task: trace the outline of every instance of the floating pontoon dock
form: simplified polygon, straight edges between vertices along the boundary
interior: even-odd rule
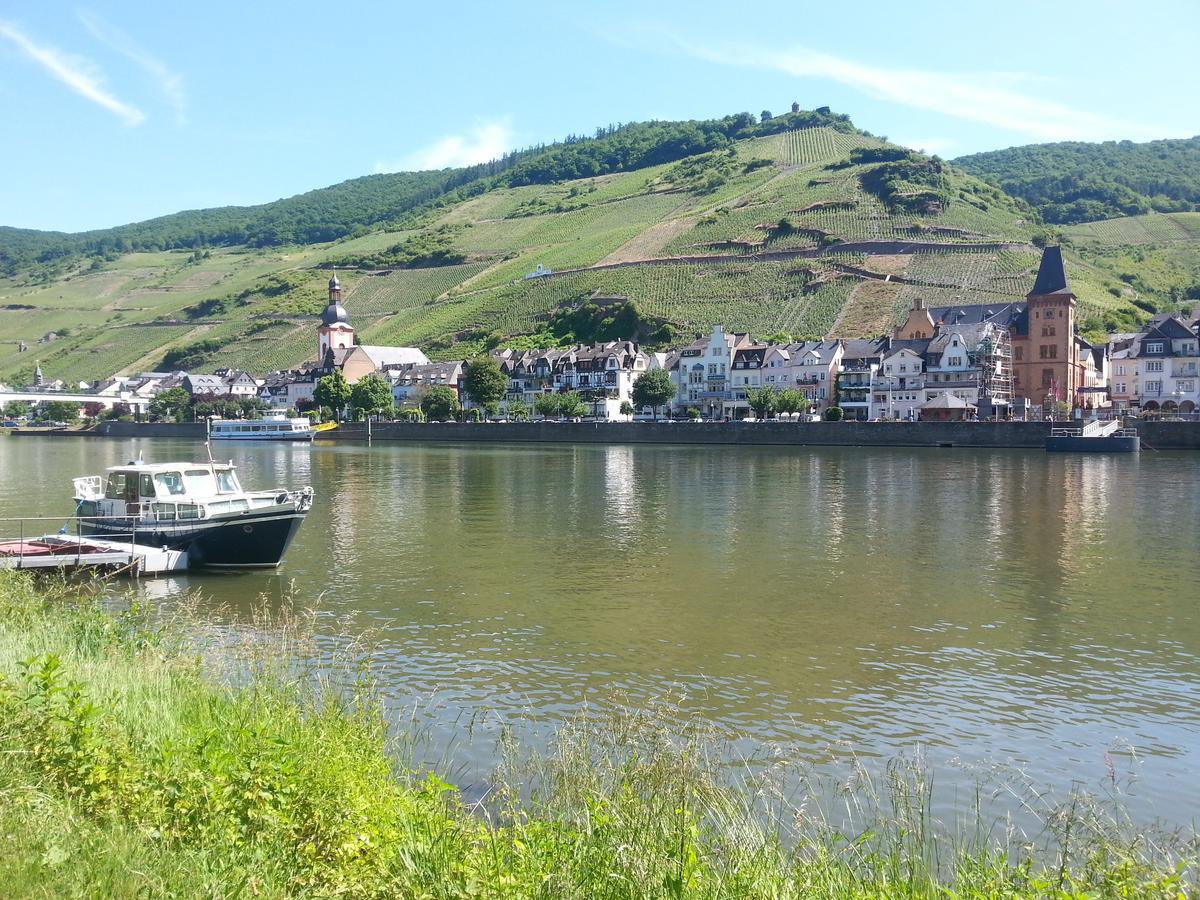
[[[25,519],[0,521],[20,522],[20,536],[13,539],[0,539],[0,569],[84,571],[89,570],[135,577],[162,574],[184,570],[188,567],[187,551],[161,548],[136,543],[60,533],[26,537],[27,524],[40,523],[45,528],[46,519]]]
[[[1052,428],[1049,436],[1046,440],[1045,449],[1052,452],[1140,452],[1140,439],[1136,430],[1129,428],[1122,428],[1119,421],[1113,420],[1106,422],[1092,421],[1080,428],[1062,427]]]

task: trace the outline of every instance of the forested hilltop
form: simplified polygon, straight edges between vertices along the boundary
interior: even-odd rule
[[[128,252],[232,246],[259,248],[320,243],[403,225],[415,212],[463,200],[497,187],[544,184],[634,170],[728,147],[736,140],[822,125],[846,133],[856,130],[848,117],[823,108],[816,111],[797,110],[774,118],[746,113],[699,121],[629,123],[598,128],[593,136],[569,136],[559,143],[512,152],[495,161],[463,168],[366,176],[258,206],[216,208],[186,211],[122,226],[72,234],[0,226],[0,270],[9,275],[30,264],[49,264],[83,255],[110,255]]]
[[[1028,145],[970,155],[953,160],[956,165],[1032,205],[1048,224],[1072,224],[1156,212],[1184,212],[1200,210],[1200,136],[1184,139],[1135,143],[1128,141],[1095,143],[1073,142]]]

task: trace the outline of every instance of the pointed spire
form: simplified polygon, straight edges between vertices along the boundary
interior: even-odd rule
[[[1044,248],[1038,272],[1033,288],[1028,296],[1042,296],[1054,294],[1062,294],[1074,296],[1068,284],[1060,246],[1052,245]]]

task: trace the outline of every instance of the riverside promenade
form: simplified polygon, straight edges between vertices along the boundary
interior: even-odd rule
[[[347,423],[320,435],[318,441],[353,442],[447,442],[738,445],[991,448],[1043,449],[1051,428],[1072,423],[1028,422],[833,422],[802,423],[784,422],[642,422],[614,423],[541,421],[524,423],[371,423]],[[14,436],[37,434],[55,437],[163,437],[204,439],[204,424],[154,424],[111,422],[76,431],[14,432]],[[1200,450],[1200,421],[1139,421],[1134,424],[1145,451],[1176,450]]]

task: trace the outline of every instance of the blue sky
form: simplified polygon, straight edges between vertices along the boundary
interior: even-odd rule
[[[612,122],[713,117],[728,113],[829,105],[876,134],[948,156],[1048,140],[1152,139],[1200,134],[1195,54],[1200,42],[1200,2],[1193,0],[1006,2],[723,2],[485,3],[221,2],[181,5],[145,0],[69,3],[0,1],[0,224],[71,231],[119,224],[194,207],[265,202],[368,173],[461,164]]]

